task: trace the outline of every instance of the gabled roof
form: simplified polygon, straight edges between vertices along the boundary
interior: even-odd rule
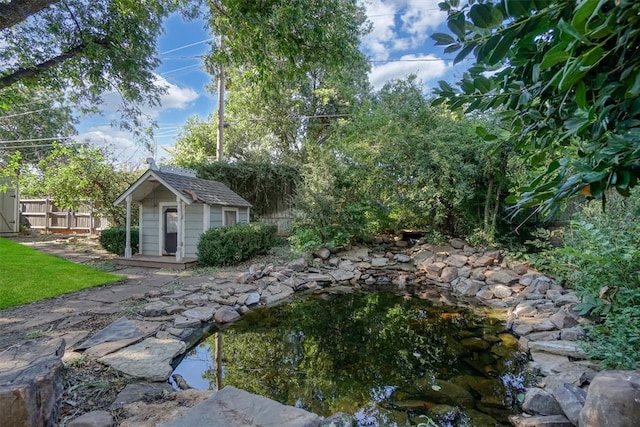
[[[220,182],[202,179],[191,176],[159,170],[149,169],[121,195],[115,200],[114,205],[117,205],[126,200],[127,196],[132,195],[135,201],[140,201],[146,197],[157,187],[161,185],[168,189],[187,204],[200,203],[211,205],[221,205],[239,207],[252,207],[250,203],[236,193]]]

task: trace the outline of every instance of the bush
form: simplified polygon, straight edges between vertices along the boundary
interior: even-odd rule
[[[583,301],[574,308],[582,314],[591,316],[598,322],[587,329],[587,340],[583,344],[590,356],[601,361],[605,367],[623,369],[637,369],[640,364],[640,296],[640,223],[637,218],[640,207],[640,193],[636,192],[627,199],[611,196],[605,213],[598,206],[588,206],[578,214],[564,235],[564,247],[545,252],[542,257],[548,268],[568,286],[574,288]]]
[[[198,263],[205,266],[223,266],[234,265],[260,254],[266,254],[275,242],[276,226],[257,223],[240,224],[210,229],[201,235],[197,248]]]
[[[124,256],[126,241],[126,227],[113,227],[102,231],[99,240],[102,247],[109,252],[122,256]],[[137,253],[139,249],[139,233],[137,227],[131,227],[131,243],[132,253]]]

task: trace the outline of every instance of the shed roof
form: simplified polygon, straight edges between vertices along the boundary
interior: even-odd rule
[[[207,180],[181,174],[159,170],[149,169],[121,195],[115,200],[114,205],[118,205],[124,201],[128,195],[131,195],[135,201],[140,201],[146,197],[156,188],[160,185],[164,186],[187,204],[200,203],[211,205],[221,205],[241,207],[252,207],[250,203],[222,183],[215,181]]]

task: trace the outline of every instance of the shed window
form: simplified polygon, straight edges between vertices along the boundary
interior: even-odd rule
[[[232,225],[237,223],[238,222],[237,218],[238,214],[238,212],[234,210],[225,210],[224,213],[224,225]]]

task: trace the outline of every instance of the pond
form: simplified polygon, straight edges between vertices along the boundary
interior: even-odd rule
[[[231,327],[208,338],[193,349],[174,370],[196,389],[217,389],[227,384],[326,416],[340,412],[353,415],[359,426],[404,426],[419,425],[482,426],[509,425],[507,417],[516,410],[516,402],[525,385],[523,370],[526,359],[518,351],[516,338],[505,331],[503,321],[477,315],[472,311],[385,292],[359,294],[308,296],[277,307],[251,311]]]

